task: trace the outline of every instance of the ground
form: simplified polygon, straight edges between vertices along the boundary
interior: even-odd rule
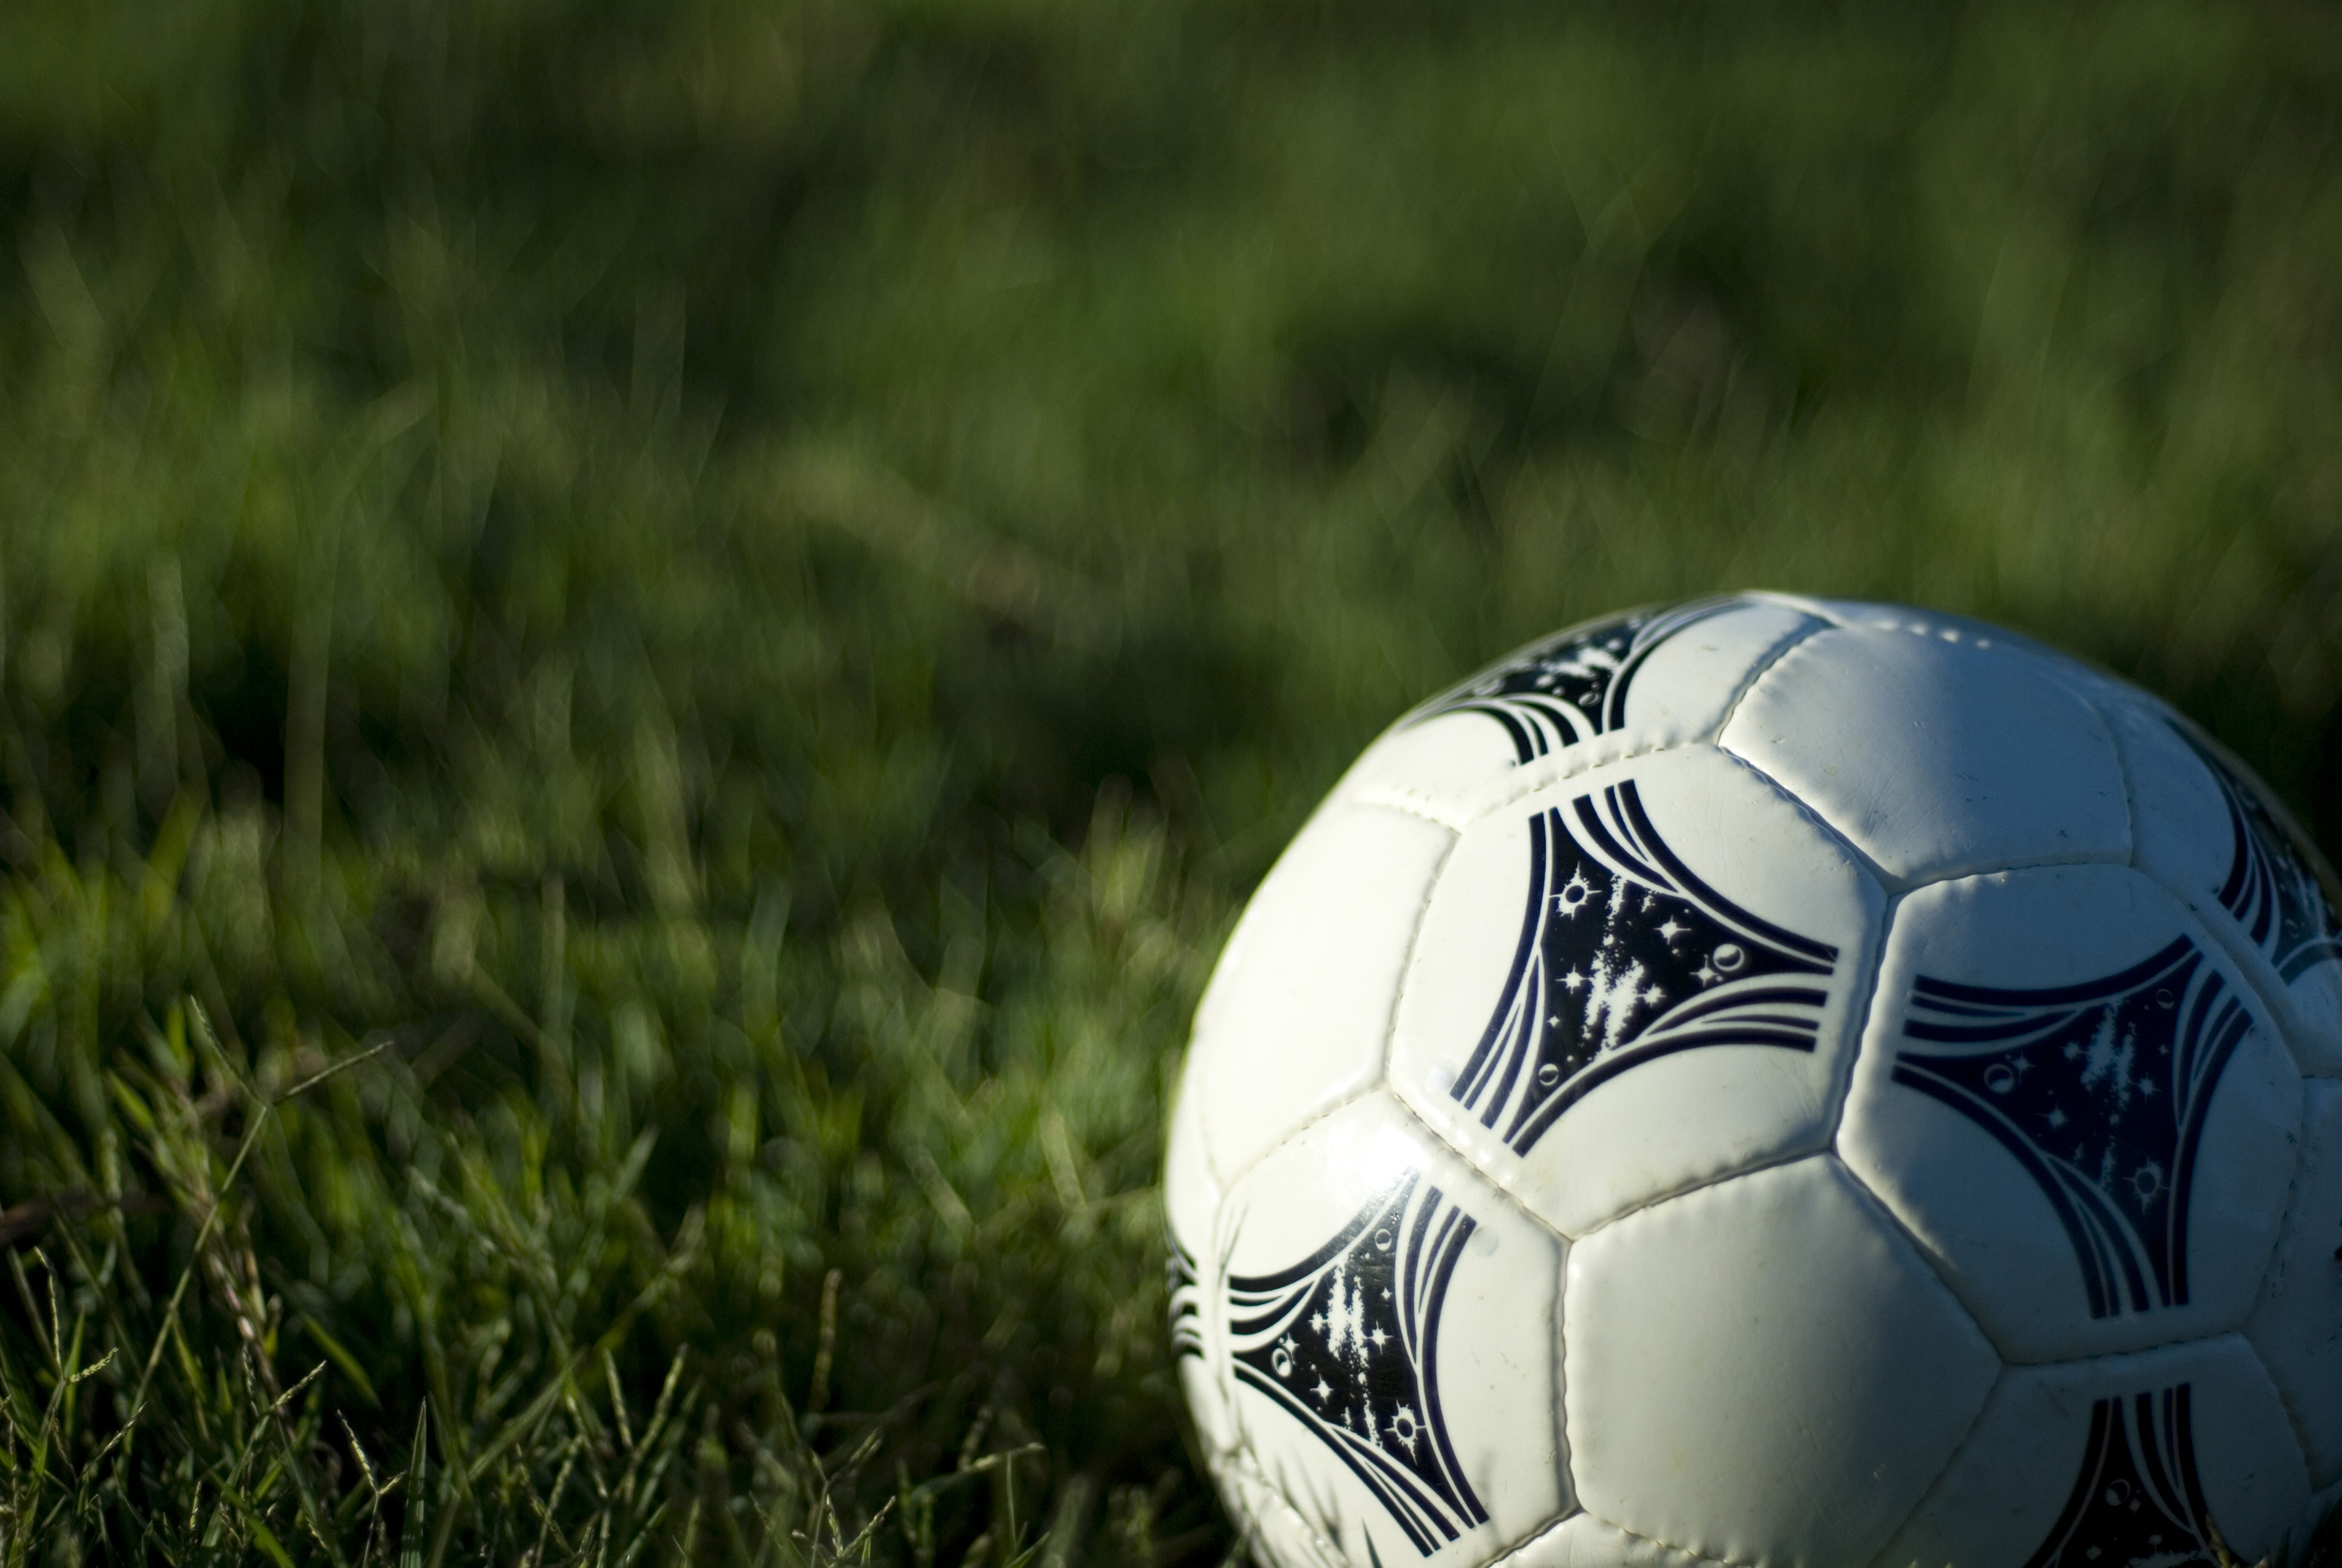
[[[1405,6],[1024,0],[28,1],[0,17],[0,1560],[333,1562],[1218,1562],[1231,1539],[1192,1462],[1167,1365],[1155,1168],[1186,1021],[1233,912],[1342,763],[1401,708],[1529,635],[1608,607],[1745,584],[1912,600],[2001,620],[2105,662],[2191,711],[2332,833],[2319,738],[2341,683],[2342,21],[2304,5]]]

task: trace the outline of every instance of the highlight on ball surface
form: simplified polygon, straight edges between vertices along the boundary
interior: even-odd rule
[[[1179,1372],[1216,1478],[1257,1557],[1286,1568],[1476,1563],[2138,1568],[2256,1560],[2298,1540],[2342,1486],[2342,950],[2329,874],[2257,780],[2156,697],[1997,627],[1905,608],[1752,594],[1614,616],[1543,640],[1404,717],[1361,755],[1266,878],[1230,941],[1199,1012],[1172,1126],[1166,1183]]]

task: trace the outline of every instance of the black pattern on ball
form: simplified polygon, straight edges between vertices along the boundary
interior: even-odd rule
[[[1459,712],[1483,714],[1505,727],[1521,764],[1621,726],[1626,701],[1635,675],[1651,653],[1678,632],[1735,606],[1739,601],[1721,599],[1697,602],[1671,609],[1635,613],[1565,633],[1536,645],[1425,707],[1412,723]]]
[[[1228,1279],[1234,1373],[1239,1381],[1268,1396],[1339,1456],[1423,1555],[1488,1518],[1453,1452],[1436,1384],[1441,1303],[1475,1222],[1440,1191],[1410,1172],[1357,1213],[1335,1237],[1297,1264],[1272,1273]]]
[[[1717,1044],[1757,1044],[1810,1052],[1815,1048],[1836,948],[1763,921],[1708,887],[1667,846],[1630,781],[1542,813],[1530,823],[1529,896],[1513,964],[1484,1034],[1448,1092],[1516,1152],[1526,1154],[1566,1110],[1601,1084],[1638,1064],[1687,1049]]]
[[[2093,1318],[2187,1303],[2188,1208],[2203,1127],[2218,1079],[2253,1021],[2219,974],[2184,935],[2148,959],[2114,975],[2063,988],[2001,989],[1920,977],[1914,984],[1904,1035],[1925,1045],[1898,1052],[1894,1079],[1960,1111],[1993,1134],[2029,1174],[2057,1213],[2072,1243]]]
[[[2341,924],[2319,881],[2256,791],[2242,784],[2215,754],[2183,726],[2174,723],[2169,725],[2196,754],[2216,780],[2225,801],[2232,841],[2229,868],[2214,894],[2267,956],[2288,985],[2316,964],[2342,958]]]
[[[1199,1290],[1196,1261],[1175,1234],[1166,1232],[1167,1253],[1166,1263],[1168,1309],[1175,1355],[1202,1357],[1203,1344]]]
[[[2059,1519],[2026,1563],[2026,1568],[2213,1568],[2220,1560],[2197,1472],[2192,1430],[2190,1384],[2182,1383],[2163,1390],[2095,1401],[2084,1459]]]

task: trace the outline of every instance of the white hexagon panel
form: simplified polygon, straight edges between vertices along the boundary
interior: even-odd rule
[[[2137,864],[2181,895],[2209,928],[2264,974],[2304,1071],[2342,1074],[2342,922],[2312,859],[2281,808],[2243,766],[2177,715],[2141,697],[2107,705],[2131,777]]]
[[[2143,875],[2120,866],[2035,867],[1939,884],[1908,895],[1896,911],[1837,1146],[1849,1165],[1897,1213],[2007,1354],[2017,1360],[2061,1360],[2217,1332],[2241,1324],[2274,1243],[2294,1168],[2300,1106],[2300,1079],[2252,992],[2183,905]]]
[[[1622,614],[1573,627],[1532,644],[1406,716],[1366,752],[1336,789],[1336,797],[1395,800],[1444,817],[1456,804],[1517,776],[1533,782],[1637,751],[1711,737],[1754,674],[1787,646],[1825,623],[1800,610],[1762,596],[1742,595]]]
[[[1827,1145],[1851,1054],[1885,900],[1876,884],[1806,812],[1738,762],[1704,744],[1635,758],[1510,802],[1466,827],[1434,890],[1398,1005],[1389,1070],[1395,1089],[1431,1126],[1538,1216],[1566,1234],[1578,1234],[1639,1203],[1755,1164]]]
[[[1637,1211],[1571,1246],[1565,1303],[1566,1431],[1576,1491],[1588,1513],[1641,1537],[1735,1563],[1837,1565],[1867,1562],[1886,1543],[1953,1454],[2001,1369],[1983,1334],[1871,1197],[1827,1154],[1735,1178]]]
[[[1925,1564],[2027,1564],[2029,1568],[2212,1568],[2217,1563],[2265,1561],[2304,1520],[2310,1496],[2302,1460],[2275,1389],[2240,1337],[2227,1336],[2082,1363],[2009,1368],[1957,1457],[1877,1563],[1877,1568]]]
[[[1758,678],[1721,733],[1720,744],[1778,781],[1892,877],[1908,884],[1991,866],[2034,862],[2127,859],[2128,808],[2118,755],[2106,724],[2078,694],[2062,661],[1945,629],[1930,635],[1902,629],[1841,626],[1805,638]]]
[[[2277,1250],[2246,1332],[2283,1395],[2302,1439],[2315,1485],[2326,1488],[2342,1481],[2342,1084],[2314,1079],[2305,1084],[2304,1152]]]
[[[1436,875],[1455,840],[1452,831],[1413,814],[1371,806],[1330,804],[1315,815],[1267,874],[1233,934],[1198,1007],[1185,1091],[1199,1104],[1203,1145],[1221,1181],[1232,1182],[1266,1151],[1316,1115],[1379,1083],[1395,1001],[1417,924]]]
[[[1478,1564],[1567,1510],[1556,1395],[1561,1244],[1456,1159],[1387,1096],[1378,1094],[1337,1110],[1274,1152],[1232,1187],[1223,1224],[1228,1388],[1241,1444],[1266,1480],[1352,1563]]]

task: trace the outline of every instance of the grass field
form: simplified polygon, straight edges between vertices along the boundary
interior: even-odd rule
[[[1746,584],[1914,600],[1997,618],[2088,654],[2176,699],[2334,832],[2317,753],[2342,680],[2342,19],[2308,5],[1227,6],[1199,0],[21,0],[0,20],[0,1562],[1217,1563],[1233,1542],[1185,1446],[1161,1322],[1157,1131],[1189,1009],[1240,901],[1342,763],[1400,707],[1539,630],[1614,605]]]

